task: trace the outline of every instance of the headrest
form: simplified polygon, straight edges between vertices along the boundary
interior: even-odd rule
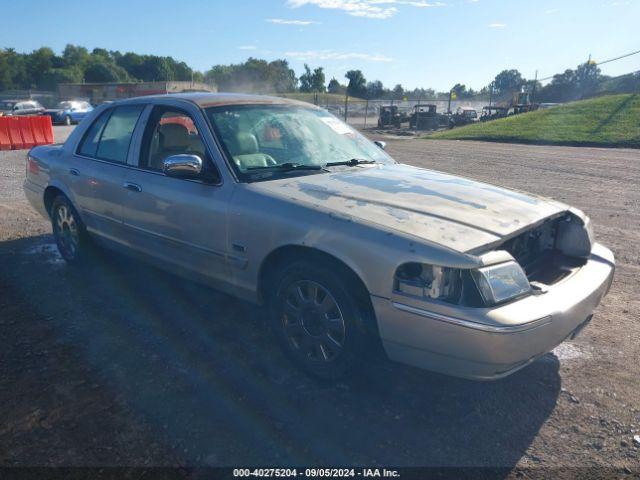
[[[257,140],[255,136],[251,133],[241,132],[236,135],[236,140],[237,152],[233,152],[237,155],[242,155],[258,153],[259,149]]]
[[[169,123],[160,125],[159,131],[162,137],[162,145],[164,149],[170,149],[187,148],[190,144],[190,139],[188,130],[184,125],[176,123]]]

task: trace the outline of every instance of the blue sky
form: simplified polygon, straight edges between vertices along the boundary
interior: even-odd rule
[[[409,88],[421,86],[445,90],[459,82],[477,89],[487,84],[503,68],[517,68],[530,79],[538,69],[540,77],[546,77],[587,60],[589,53],[597,61],[640,49],[640,33],[636,25],[640,17],[640,0],[242,0],[136,1],[110,0],[106,2],[28,0],[0,0],[0,10],[5,20],[0,31],[0,47],[12,47],[25,53],[46,44],[59,53],[67,43],[125,51],[172,56],[199,70],[207,70],[212,64],[239,62],[250,56],[268,59],[286,58],[299,75],[305,62],[314,67],[324,65],[328,81],[333,75],[343,83],[345,71],[360,68],[369,80],[380,79],[387,87],[400,83]],[[615,75],[640,69],[640,54],[602,67],[604,74]]]

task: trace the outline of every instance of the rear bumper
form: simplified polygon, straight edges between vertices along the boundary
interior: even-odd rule
[[[434,305],[439,311],[431,310],[425,302],[408,304],[397,298],[392,300],[379,297],[372,297],[382,341],[387,354],[392,360],[451,375],[481,380],[489,380],[504,377],[527,365],[582,328],[610,287],[615,269],[614,257],[611,251],[599,244],[595,244],[588,262],[568,278],[554,285],[544,294],[529,297],[492,309],[476,309]]]

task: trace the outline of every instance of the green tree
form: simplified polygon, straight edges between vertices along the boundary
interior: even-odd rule
[[[30,78],[29,87],[36,88],[43,88],[43,78],[47,71],[53,67],[55,54],[49,47],[42,47],[33,51],[28,57],[26,65],[27,65],[27,72]]]
[[[289,66],[287,60],[276,60],[268,63],[264,60],[249,58],[244,63],[227,65],[215,65],[205,73],[205,81],[216,84],[220,91],[269,93],[276,92],[281,93],[294,91],[297,83],[295,73]]]
[[[346,89],[346,88],[337,81],[337,79],[333,78],[332,78],[329,83],[327,87],[327,89],[328,93],[337,94],[344,94]]]
[[[42,88],[45,90],[55,90],[60,83],[82,83],[84,76],[82,69],[78,67],[68,67],[66,68],[51,68],[43,75],[42,82]]]
[[[371,99],[379,99],[383,97],[385,91],[383,83],[379,80],[375,80],[367,83],[366,88],[366,98]]]
[[[63,52],[62,56],[65,66],[70,67],[78,67],[82,68],[89,60],[89,55],[88,50],[84,47],[76,46],[71,44],[67,44]]]
[[[318,67],[314,69],[312,79],[312,92],[319,92],[323,93],[326,92],[325,81],[325,75],[322,67]]]
[[[350,70],[345,74],[345,78],[349,80],[347,87],[347,92],[350,96],[362,98],[366,97],[366,80],[363,74],[360,70]]]
[[[86,82],[95,83],[123,82],[131,80],[125,70],[114,63],[99,56],[93,56],[89,61],[84,71],[84,79]]]
[[[593,95],[598,88],[602,79],[601,71],[595,62],[590,61],[578,66],[575,72],[575,78],[577,94],[579,98],[585,98]]]
[[[313,75],[309,66],[305,62],[304,67],[304,72],[299,78],[299,84],[300,84],[299,88],[301,92],[307,93],[312,91],[312,77]]]
[[[521,88],[525,84],[525,80],[518,70],[513,69],[511,70],[505,70],[501,72],[495,77],[494,84],[494,90],[496,94],[503,95],[510,95],[515,92],[520,92]]]
[[[404,89],[401,84],[397,84],[393,89],[392,91],[392,95],[395,101],[396,100],[402,100],[405,94],[405,93]]]

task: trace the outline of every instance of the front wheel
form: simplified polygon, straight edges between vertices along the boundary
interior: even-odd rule
[[[91,249],[90,239],[89,239],[84,226],[77,212],[69,200],[64,195],[59,195],[54,200],[51,207],[51,217],[53,233],[56,244],[61,255],[68,264],[75,265],[80,265],[86,261]]]
[[[278,276],[275,289],[270,300],[270,311],[273,330],[288,356],[302,369],[312,375],[325,380],[333,381],[344,377],[360,365],[364,357],[367,340],[362,309],[358,304],[357,295],[353,288],[340,273],[313,262],[299,261],[284,268]]]

